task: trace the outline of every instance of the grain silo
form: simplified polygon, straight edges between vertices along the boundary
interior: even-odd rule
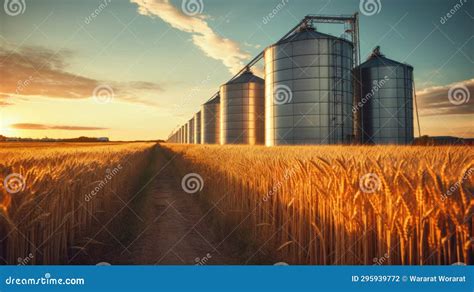
[[[371,55],[367,60],[359,66],[360,79],[362,88],[358,103],[354,106],[361,111],[362,142],[370,144],[407,144],[412,143],[414,138],[413,121],[413,67],[387,58],[380,52],[380,48],[376,47]]]
[[[347,40],[318,32],[309,23],[272,46],[265,49],[264,53],[265,69],[265,144],[269,146],[285,144],[330,144],[347,143],[352,140],[352,130],[353,124],[352,109],[353,99],[351,70],[353,66],[353,44]]]
[[[252,145],[264,143],[264,102],[265,104],[264,80],[256,76],[247,68],[241,75],[221,86],[220,91],[221,102],[220,103],[220,138],[221,136],[220,144],[248,144]]]
[[[189,143],[189,135],[188,137],[189,130],[188,123],[185,123],[183,127],[184,129],[184,142],[182,143],[187,144]]]
[[[201,110],[194,115],[194,143],[197,144],[201,144]]]
[[[202,105],[201,114],[201,144],[220,144],[220,96],[218,95]]]
[[[194,118],[192,118],[187,122],[188,132],[188,143],[190,144],[194,144]]]

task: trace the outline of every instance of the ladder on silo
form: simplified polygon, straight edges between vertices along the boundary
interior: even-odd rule
[[[346,82],[343,78],[342,69],[341,69],[343,60],[342,51],[342,46],[334,40],[332,44],[334,53],[332,58],[330,66],[332,70],[332,74],[330,79],[332,82],[331,88],[328,89],[332,92],[332,100],[329,100],[330,105],[329,108],[329,128],[330,126],[329,141],[331,143],[338,143],[344,139],[343,99],[344,83]]]

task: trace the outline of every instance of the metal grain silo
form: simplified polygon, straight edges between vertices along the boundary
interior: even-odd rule
[[[186,143],[185,134],[185,126],[183,126],[185,125],[181,126],[181,143],[184,144]]]
[[[248,144],[252,145],[264,143],[264,102],[265,104],[264,80],[256,76],[248,69],[236,78],[221,86],[220,91],[221,102],[220,105],[220,116],[221,144]]]
[[[188,123],[185,123],[184,126],[184,142],[182,143],[187,144],[189,143],[189,135],[188,137],[189,133],[188,135],[189,132],[189,128]]]
[[[347,143],[352,140],[353,125],[352,108],[353,100],[351,70],[353,66],[353,44],[346,40],[318,32],[309,25],[300,29],[286,38],[264,50],[265,72],[265,142],[267,146],[286,144],[330,144]]]
[[[201,114],[201,144],[220,144],[220,96],[218,95],[202,105]]]
[[[362,142],[372,144],[407,144],[412,143],[414,138],[413,121],[413,67],[387,58],[380,53],[380,48],[376,47],[370,57],[362,64],[359,67],[361,85],[362,89],[358,104],[354,106],[361,109],[362,135]]]
[[[188,143],[190,144],[194,144],[194,118],[192,118],[187,122],[188,132]]]
[[[194,115],[194,143],[197,144],[201,144],[201,110]]]

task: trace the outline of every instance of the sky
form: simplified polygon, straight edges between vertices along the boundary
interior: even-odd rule
[[[279,39],[308,14],[338,15],[360,13],[361,54],[363,61],[378,44],[386,57],[413,65],[419,108],[422,135],[447,135],[474,138],[474,0],[277,0],[250,0],[230,1],[208,0],[41,0],[1,0],[5,3],[0,8],[0,135],[8,136],[66,138],[82,136],[107,137],[113,140],[165,139],[173,130],[190,119],[211,96],[244,65],[265,48]],[[318,31],[339,36],[345,31],[342,25],[317,25]],[[261,67],[255,67],[255,73],[263,72]]]

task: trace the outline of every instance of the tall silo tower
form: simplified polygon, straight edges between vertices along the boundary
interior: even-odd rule
[[[331,144],[348,143],[352,141],[353,127],[352,107],[353,101],[353,95],[351,71],[353,66],[353,44],[347,40],[318,32],[312,26],[308,24],[282,40],[266,49],[264,53],[265,71],[265,142],[267,146],[287,144]]]
[[[376,47],[370,57],[364,63],[359,66],[360,78],[362,90],[361,91],[362,96],[359,99],[359,105],[354,105],[360,108],[361,114],[362,142],[370,144],[408,144],[412,143],[414,139],[413,118],[413,67],[387,58],[380,52],[380,48]]]
[[[194,115],[194,143],[197,144],[201,144],[201,110]]]
[[[187,144],[189,143],[189,128],[188,123],[189,122],[185,123],[184,128],[184,143]]]
[[[201,144],[220,144],[220,96],[218,95],[202,105],[201,114]]]
[[[220,91],[221,102],[220,103],[220,118],[221,144],[248,144],[252,145],[264,143],[264,95],[264,80],[256,76],[248,69],[236,78],[221,86]]]
[[[188,135],[187,140],[189,144],[194,144],[194,118],[191,118],[187,123]]]

